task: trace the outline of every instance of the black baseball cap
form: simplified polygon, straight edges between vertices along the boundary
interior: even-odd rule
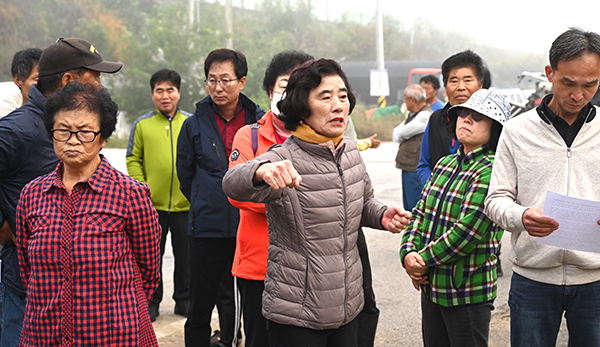
[[[39,77],[46,76],[81,68],[86,68],[90,70],[107,73],[116,73],[122,68],[123,64],[118,62],[112,62],[104,61],[95,47],[89,42],[80,38],[59,38],[55,43],[44,49],[39,62]]]

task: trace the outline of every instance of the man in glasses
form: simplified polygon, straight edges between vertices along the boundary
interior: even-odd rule
[[[42,118],[47,98],[60,88],[73,81],[92,84],[98,88],[103,88],[100,78],[101,72],[116,73],[123,67],[121,63],[104,61],[95,47],[87,41],[79,38],[61,38],[44,50],[39,61],[39,79],[37,83],[30,86],[27,103],[0,120],[0,244],[4,245],[0,257],[2,261],[2,277],[0,285],[0,298],[3,302],[2,323],[1,346],[18,346],[25,304],[25,292],[20,278],[16,247],[14,243],[15,238],[16,208],[21,189],[34,178],[52,171],[59,161],[54,151],[53,145],[44,126]],[[90,134],[79,133],[78,138],[86,140]],[[70,136],[70,134],[53,134],[57,137]],[[95,135],[91,133],[92,142]]]
[[[210,52],[204,63],[207,97],[196,104],[196,113],[185,121],[179,135],[177,151],[177,171],[181,190],[190,202],[188,229],[190,288],[188,318],[185,325],[185,336],[186,346],[209,346],[211,329],[210,323],[213,309],[217,303],[221,330],[220,345],[231,346],[238,333],[235,329],[235,313],[233,279],[231,272],[239,220],[239,210],[231,204],[222,190],[221,181],[228,168],[234,136],[239,129],[247,124],[255,123],[265,114],[261,108],[241,93],[246,83],[247,63],[244,54],[228,49],[219,49]]]

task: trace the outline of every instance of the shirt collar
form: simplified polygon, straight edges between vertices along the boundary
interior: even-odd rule
[[[91,177],[84,181],[76,184],[85,183],[92,189],[98,193],[101,193],[106,184],[106,183],[109,178],[109,173],[110,165],[107,160],[103,155],[104,154],[99,154],[101,158],[101,162],[98,168]],[[49,175],[47,179],[44,183],[42,189],[45,192],[49,191],[53,186],[60,189],[65,189],[62,180],[62,172],[64,163],[61,161],[55,170],[51,173]]]
[[[225,121],[227,121],[220,114],[217,105],[211,100],[211,101],[210,105],[213,112],[215,114],[221,118]],[[237,107],[235,112],[235,116],[232,119],[238,116],[239,114],[242,110],[242,104],[240,99],[238,99],[238,102]]]
[[[548,104],[553,98],[553,94],[549,94],[543,98],[539,108],[547,118],[550,123],[553,124],[558,120],[556,119],[562,119],[555,113],[551,110]],[[593,106],[591,103],[588,103],[580,112],[576,120],[578,120],[587,116]]]

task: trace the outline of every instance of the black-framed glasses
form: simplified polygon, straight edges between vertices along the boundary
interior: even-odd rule
[[[237,78],[233,79],[231,79],[225,78],[220,80],[214,79],[205,79],[204,82],[211,88],[217,87],[215,86],[220,83],[222,87],[222,88],[226,88],[230,87],[232,82],[240,79]]]
[[[463,118],[465,118],[470,114],[473,121],[478,122],[482,120],[485,116],[475,111],[469,109],[463,108],[458,113],[458,117]]]
[[[68,130],[64,129],[52,129],[51,132],[53,139],[60,142],[65,142],[69,140],[74,133],[80,142],[85,143],[89,143],[94,141],[97,136],[102,132],[100,131],[95,132],[87,130],[73,131]]]

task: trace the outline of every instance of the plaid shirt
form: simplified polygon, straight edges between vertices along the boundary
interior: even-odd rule
[[[148,312],[148,304],[159,281],[159,242],[161,233],[157,214],[151,204],[149,187],[113,169],[102,155],[101,164],[90,178],[75,185],[69,196],[61,180],[62,162],[55,171],[31,182],[23,189],[17,210],[17,228],[19,260],[23,283],[28,294],[21,336],[21,346],[158,346]]]
[[[400,253],[403,265],[405,256],[410,252],[416,251],[421,255],[428,267],[427,274],[430,284],[420,286],[433,302],[446,307],[490,301],[496,297],[496,254],[503,231],[484,214],[484,201],[488,188],[495,154],[483,146],[465,155],[460,148],[459,153],[445,157],[438,162],[421,195],[421,199],[413,211],[413,217],[403,236]]]

